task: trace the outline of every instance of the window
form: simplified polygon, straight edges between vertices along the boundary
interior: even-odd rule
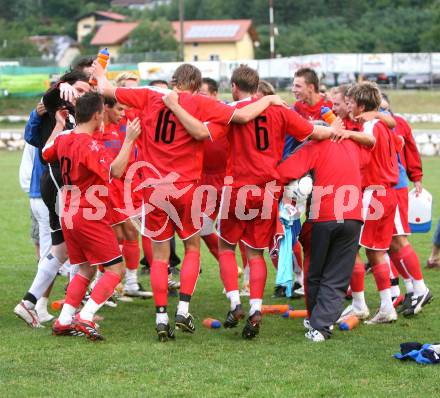
[[[193,61],[195,62],[199,60],[199,59],[198,55],[193,55]]]
[[[218,61],[220,60],[220,56],[217,54],[212,54],[209,56],[209,60],[212,61]]]
[[[199,43],[195,42],[193,43],[193,47],[198,47]]]

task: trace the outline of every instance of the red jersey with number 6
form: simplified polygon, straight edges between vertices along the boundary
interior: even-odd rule
[[[158,184],[166,181],[159,181],[173,171],[179,174],[178,182],[196,181],[201,177],[204,147],[203,142],[194,139],[170,110],[164,104],[162,98],[166,91],[153,89],[145,88],[116,88],[116,101],[142,111],[142,136],[141,136],[143,155],[142,159],[151,163],[157,171],[145,168],[144,177],[156,179]],[[197,119],[205,123],[213,141],[222,130],[218,125],[227,126],[234,114],[234,109],[220,102],[203,95],[183,92],[179,94],[179,104],[189,113]]]
[[[314,126],[294,111],[281,106],[270,106],[255,119],[245,124],[231,124],[228,134],[230,145],[227,170],[227,175],[234,178],[233,186],[238,187],[250,184],[260,185],[273,180],[279,180],[279,175],[276,168],[282,157],[285,135],[287,133],[299,141],[304,141],[313,131]],[[257,98],[247,98],[230,105],[240,108],[258,100]]]

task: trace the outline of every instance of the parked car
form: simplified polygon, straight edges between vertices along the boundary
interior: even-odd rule
[[[397,83],[397,75],[393,73],[368,73],[363,76],[364,80],[372,81],[377,83],[378,84],[384,86],[388,86],[395,87]]]
[[[427,73],[421,73],[419,74],[408,74],[404,75],[399,79],[399,83],[403,89],[425,89],[430,88],[433,86],[440,86],[440,74],[433,74],[431,79],[431,74]]]

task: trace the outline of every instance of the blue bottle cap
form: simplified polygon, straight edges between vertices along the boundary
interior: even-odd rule
[[[109,56],[110,55],[108,49],[109,48],[105,48],[101,50],[100,49],[99,53],[105,55]]]
[[[322,115],[330,111],[330,109],[331,108],[324,106],[321,107],[321,113],[320,111],[321,115]]]

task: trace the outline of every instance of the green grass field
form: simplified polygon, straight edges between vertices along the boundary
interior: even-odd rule
[[[241,330],[210,330],[202,327],[201,322],[206,316],[223,320],[228,308],[219,277],[217,264],[204,247],[202,259],[203,272],[200,277],[191,309],[196,318],[196,333],[191,336],[178,334],[176,341],[163,344],[157,343],[154,328],[154,308],[152,300],[120,303],[116,309],[105,308],[100,312],[105,318],[101,325],[106,341],[95,344],[82,338],[53,337],[49,328],[32,330],[14,316],[12,310],[28,288],[36,268],[34,252],[29,236],[29,209],[27,197],[20,191],[17,174],[21,153],[0,152],[0,221],[0,289],[2,296],[0,303],[0,397],[124,396],[129,397],[197,397],[202,396],[225,397],[231,396],[250,397],[387,397],[392,396],[433,397],[438,395],[438,367],[401,363],[391,357],[399,348],[399,343],[409,341],[433,342],[440,341],[440,310],[437,301],[426,307],[424,312],[411,319],[400,318],[394,325],[362,326],[350,332],[335,332],[333,338],[323,344],[314,344],[305,340],[302,321],[282,319],[274,316],[266,317],[259,337],[253,341],[243,341],[240,335]],[[426,188],[437,198],[440,194],[440,159],[424,159]],[[410,237],[423,263],[429,255],[431,234]],[[440,272],[425,270],[425,277],[435,296],[440,296]],[[374,289],[372,275],[367,275],[367,300],[373,312],[378,303],[378,296]],[[270,267],[265,303],[284,303],[270,298],[274,283],[274,270]],[[52,297],[62,298],[65,279],[58,278]],[[434,202],[436,220],[440,214],[440,202]],[[304,308],[303,301],[292,301],[295,307]],[[173,297],[169,312],[174,313],[176,301]],[[142,281],[149,286],[149,278],[142,276]]]

